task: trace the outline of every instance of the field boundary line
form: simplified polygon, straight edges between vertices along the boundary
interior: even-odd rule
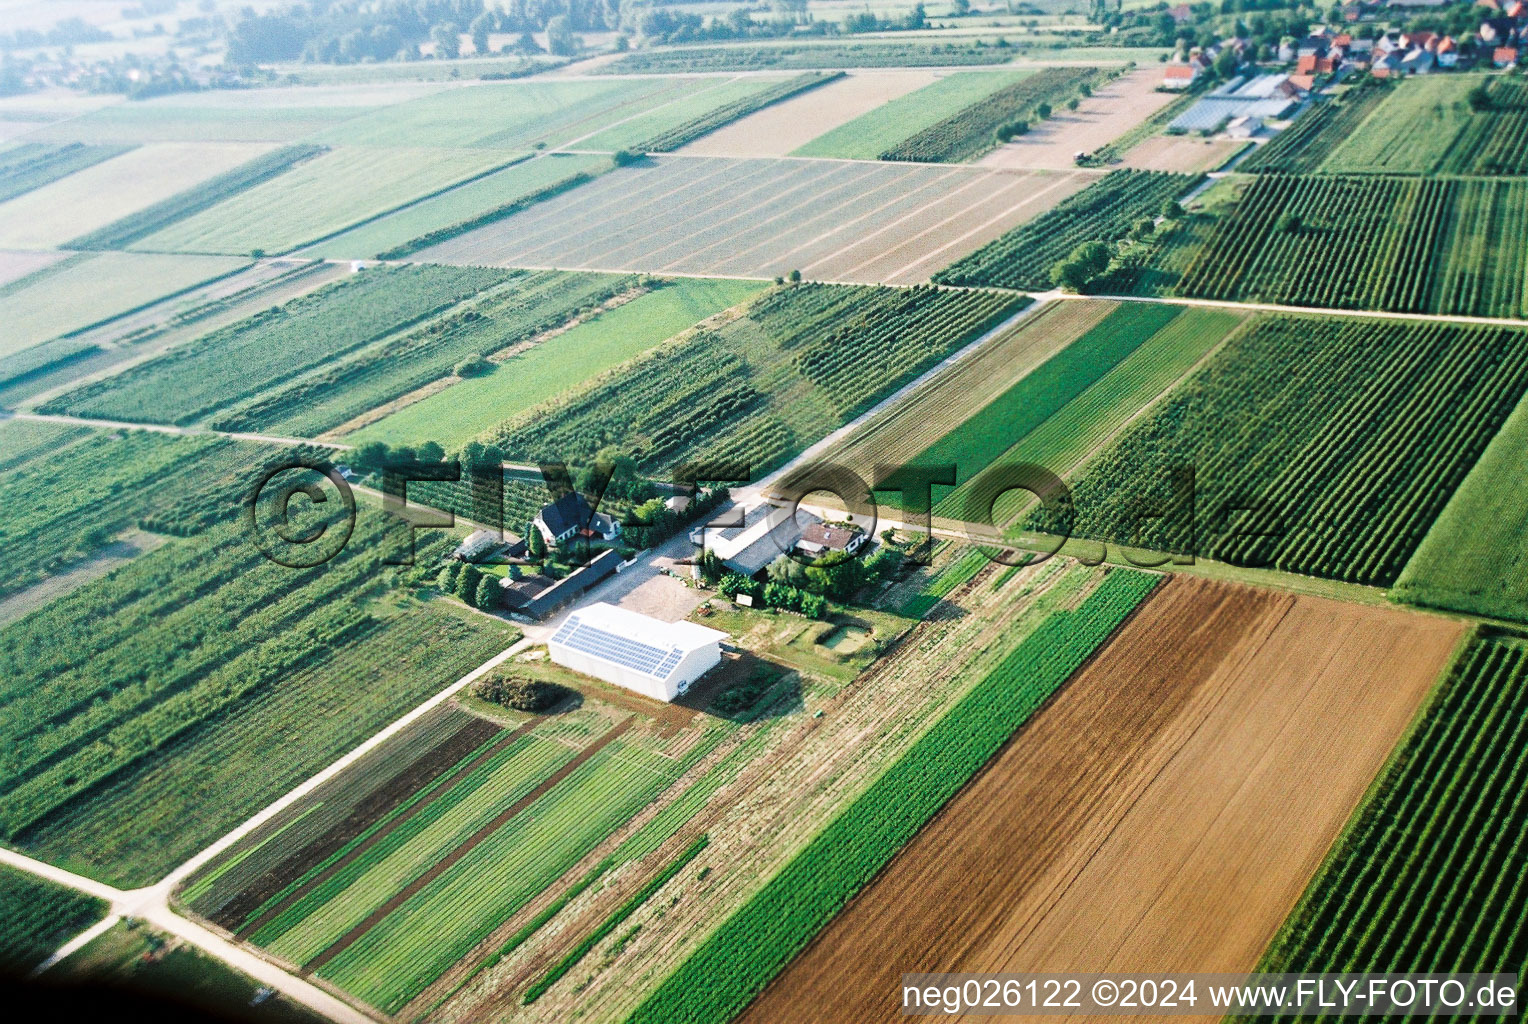
[[[1157,303],[1246,310],[1254,312],[1338,316],[1434,323],[1449,323],[1528,328],[1528,320],[1503,317],[1486,317],[1457,314],[1403,312],[1395,311],[1342,309],[1322,307],[1296,306],[1267,303],[1170,296],[1140,296],[1113,294],[1085,294],[1056,291],[1050,294],[1062,299],[1106,299],[1123,302]]]
[[[235,933],[235,939],[244,940],[299,901],[316,887],[321,885],[419,813],[514,742],[530,732],[540,723],[534,718],[511,730],[504,730],[489,748],[458,769],[441,774],[447,776],[433,799],[417,801],[407,810],[391,820],[307,882],[298,887],[254,920],[240,927]],[[433,780],[426,785],[435,785]]]
[[[173,870],[152,888],[167,896],[180,883],[274,817],[340,774],[383,743],[453,697],[460,691],[532,644],[528,636],[522,638],[367,739],[343,756],[255,814]]]
[[[636,716],[629,716],[597,738],[550,776],[429,867],[406,886],[396,892],[360,922],[302,966],[304,974],[315,972],[343,952],[370,930],[447,871],[516,816],[556,786],[630,728]]]
[[[110,913],[100,921],[71,938],[29,972],[29,978],[35,978],[112,929],[123,919],[117,913]]]

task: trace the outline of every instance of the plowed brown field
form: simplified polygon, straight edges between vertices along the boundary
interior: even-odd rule
[[[1447,661],[1463,626],[1441,619],[1176,576],[1158,592],[1102,651],[787,969],[740,1019],[752,1024],[789,1020],[846,1021],[897,1020],[903,972],[1235,972],[1251,970]]]

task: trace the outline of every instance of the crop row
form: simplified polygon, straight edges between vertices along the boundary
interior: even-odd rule
[[[1080,607],[1051,614],[898,760],[715,932],[629,1016],[626,1024],[721,1024],[739,1012],[960,788],[1119,625],[1156,585],[1155,577],[1127,570],[1111,570]]]
[[[216,417],[212,425],[223,430],[279,432],[301,437],[313,437],[426,385],[450,376],[461,361],[473,356],[486,357],[561,326],[635,286],[635,278],[598,274],[506,271],[498,279],[513,287],[497,289],[381,345],[366,348]]]
[[[1302,972],[1401,971],[1521,973],[1528,961],[1528,837],[1528,654],[1521,639],[1485,636],[1473,639],[1266,955],[1261,970]]]
[[[201,212],[237,193],[288,171],[295,165],[326,152],[325,147],[307,144],[282,147],[261,155],[227,172],[213,177],[167,199],[121,218],[67,243],[66,249],[121,249],[156,232],[174,222]]]
[[[5,201],[127,151],[133,147],[114,145],[89,145],[74,142],[61,144],[18,143],[5,150],[0,156],[0,201]]]
[[[771,291],[754,302],[743,321],[699,333],[636,360],[576,392],[523,414],[500,428],[497,440],[510,457],[530,461],[564,460],[581,464],[601,454],[631,455],[647,470],[739,449],[732,431],[745,423],[749,436],[769,441],[769,448],[741,453],[759,470],[771,459],[781,458],[806,437],[803,431],[837,424],[964,344],[1027,300],[998,293],[919,288],[800,285]]]
[[[1076,517],[1072,532],[1092,539],[1366,584],[1388,586],[1528,386],[1528,334],[1517,330],[1439,323],[1413,323],[1278,316],[1256,320],[1158,408],[1115,440],[1072,486]],[[1029,528],[1060,534],[1069,525],[1042,509],[1028,519]],[[1193,471],[1193,488],[1187,488],[1182,471]]]
[[[994,92],[950,116],[920,131],[880,155],[882,160],[929,162],[958,162],[976,158],[996,146],[995,132],[1003,125],[1016,119],[1035,118],[1040,105],[1056,106],[1100,84],[1108,76],[1101,69],[1081,67],[1053,67],[1042,69]]]
[[[104,916],[108,906],[103,901],[53,884],[9,868],[0,869],[0,972],[20,976],[53,953],[73,935]]]
[[[645,140],[633,148],[641,152],[670,152],[738,119],[811,89],[843,77],[843,72],[810,72],[766,87],[730,103],[721,106]]]
[[[1528,86],[1518,79],[1494,76],[1486,87],[1486,107],[1474,114],[1446,151],[1437,172],[1449,174],[1522,175],[1528,172]]]
[[[1524,282],[1528,261],[1520,242],[1524,208],[1528,208],[1528,184],[1510,181],[1359,176],[1259,175],[1231,210],[1219,216],[1187,263],[1174,291],[1185,296],[1343,308],[1449,313],[1491,316],[1521,316],[1524,311]]]
[[[1242,171],[1272,173],[1310,173],[1316,171],[1327,157],[1353,134],[1361,123],[1390,95],[1389,89],[1376,80],[1368,79],[1335,99],[1316,98],[1311,109],[1303,113],[1288,127],[1254,150],[1237,168]]]
[[[1052,288],[1051,269],[1082,243],[1092,241],[1112,242],[1124,237],[1140,218],[1158,216],[1165,204],[1190,190],[1199,179],[1194,176],[1148,171],[1118,169],[1049,210],[933,275],[936,283],[1041,290]]]
[[[129,421],[188,424],[441,312],[468,297],[512,278],[510,273],[496,269],[415,265],[371,268],[205,336],[106,380],[78,389],[48,404],[48,409]]]

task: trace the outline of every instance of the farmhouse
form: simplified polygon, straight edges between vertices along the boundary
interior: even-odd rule
[[[703,524],[692,530],[690,536],[692,543],[713,553],[732,571],[750,577],[763,570],[780,555],[791,550],[803,536],[802,520],[806,520],[808,526],[821,523],[820,518],[799,510],[793,516],[791,508],[777,506],[765,500],[746,510],[741,525],[714,527]]]
[[[1166,66],[1164,70],[1163,88],[1174,90],[1182,90],[1188,88],[1198,78],[1200,71],[1197,65],[1173,63]]]
[[[620,524],[610,517],[594,511],[580,493],[569,491],[554,502],[544,505],[533,521],[533,526],[538,530],[549,545],[556,545],[569,540],[585,532],[588,537],[611,541],[620,534]]]
[[[805,527],[795,549],[804,555],[816,557],[840,551],[852,554],[862,548],[867,536],[858,526],[824,523],[813,523]]]
[[[720,642],[727,634],[688,622],[670,623],[601,602],[579,609],[569,616],[547,644],[552,662],[663,702],[671,701],[688,690],[695,681],[720,662]]]

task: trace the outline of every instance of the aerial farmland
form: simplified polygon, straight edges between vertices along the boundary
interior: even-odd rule
[[[952,0],[526,4],[504,0],[0,2],[0,977],[56,1014],[354,1024],[806,1024],[1021,1014],[1486,1020],[1513,1014],[1528,961],[1528,504],[1519,481],[1528,417],[1528,14],[1523,3],[1170,5]],[[1468,1001],[1307,998],[1447,976]]]

